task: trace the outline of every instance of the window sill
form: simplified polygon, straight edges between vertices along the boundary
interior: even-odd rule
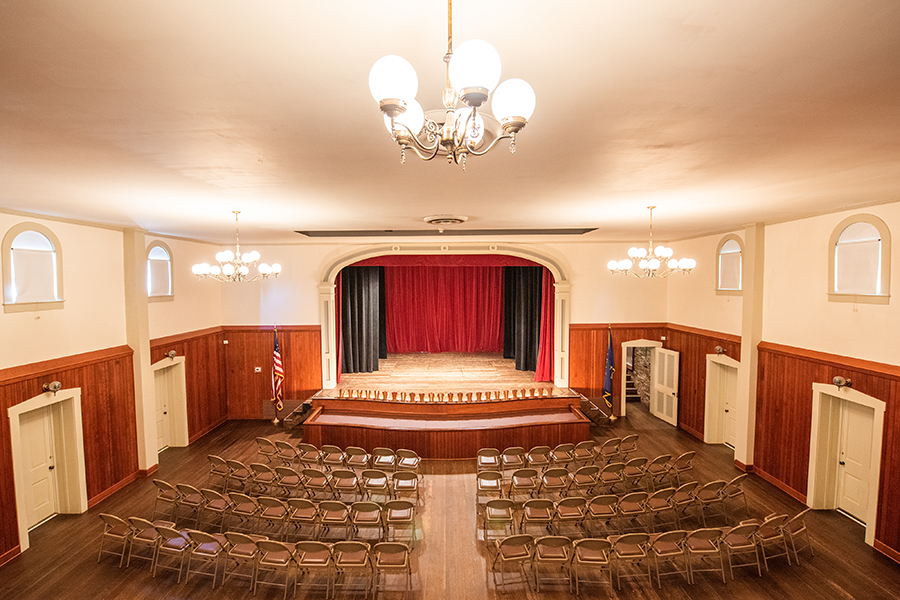
[[[6,303],[3,305],[4,309],[4,313],[14,313],[31,312],[49,310],[56,310],[64,308],[64,300],[57,300],[59,301],[35,302],[11,303]]]
[[[861,304],[888,305],[890,301],[890,295],[872,295],[856,294],[834,293],[828,293],[828,300],[831,302],[839,302]]]
[[[742,296],[742,290],[721,289],[716,288],[716,295],[731,296]]]
[[[148,296],[148,302],[161,302],[174,301],[174,295],[160,295],[156,296]]]

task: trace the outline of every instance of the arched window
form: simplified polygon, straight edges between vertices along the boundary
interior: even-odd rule
[[[2,241],[2,254],[4,289],[4,312],[19,312],[63,308],[62,263],[62,252],[58,238],[45,226],[28,222],[15,225],[7,232]]]
[[[735,293],[742,291],[742,241],[737,235],[731,234],[721,238],[717,248],[717,291],[729,293]]]
[[[829,293],[832,300],[846,300],[860,302],[885,303],[889,296],[890,270],[890,233],[885,223],[880,219],[872,215],[863,214],[853,216],[840,222],[832,234],[829,246]]]
[[[148,247],[147,262],[147,287],[148,297],[152,299],[170,299],[174,296],[173,281],[172,254],[170,249],[164,243],[156,241]]]

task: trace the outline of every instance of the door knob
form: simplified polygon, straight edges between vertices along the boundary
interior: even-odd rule
[[[48,470],[53,470],[54,468],[53,464],[52,466],[51,464],[48,468]]]
[[[839,461],[839,465],[841,466],[845,466],[845,462],[843,461]]]
[[[725,409],[725,413],[731,412],[729,410],[729,409]]]

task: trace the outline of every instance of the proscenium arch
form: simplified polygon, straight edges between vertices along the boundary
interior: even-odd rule
[[[509,255],[530,260],[549,269],[554,278],[555,300],[554,335],[554,385],[561,388],[568,388],[569,364],[570,284],[567,274],[567,269],[561,259],[527,246],[515,244],[419,244],[385,244],[357,248],[327,262],[322,272],[319,285],[319,308],[321,331],[322,389],[333,389],[337,384],[338,361],[335,321],[335,280],[341,269],[365,259],[388,255]]]

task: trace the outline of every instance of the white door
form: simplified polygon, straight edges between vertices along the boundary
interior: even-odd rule
[[[871,408],[852,402],[843,401],[841,409],[841,440],[838,473],[838,507],[864,522],[868,508],[868,495],[871,460],[872,433],[874,422],[874,412]]]
[[[168,447],[170,443],[169,404],[171,385],[169,373],[172,369],[167,368],[154,371],[155,388],[158,452]]]
[[[54,443],[52,414],[49,406],[21,414],[20,425],[23,459],[26,477],[26,508],[27,526],[30,528],[57,513],[57,487],[54,457]]]
[[[737,369],[724,365],[720,365],[719,371],[721,376],[720,383],[720,392],[724,397],[724,443],[733,449],[735,447],[737,427],[737,409],[736,405],[737,393]]]
[[[679,353],[674,351],[656,347],[653,367],[654,373],[654,386],[650,409],[653,415],[672,425],[677,426],[678,410],[678,391]]]

